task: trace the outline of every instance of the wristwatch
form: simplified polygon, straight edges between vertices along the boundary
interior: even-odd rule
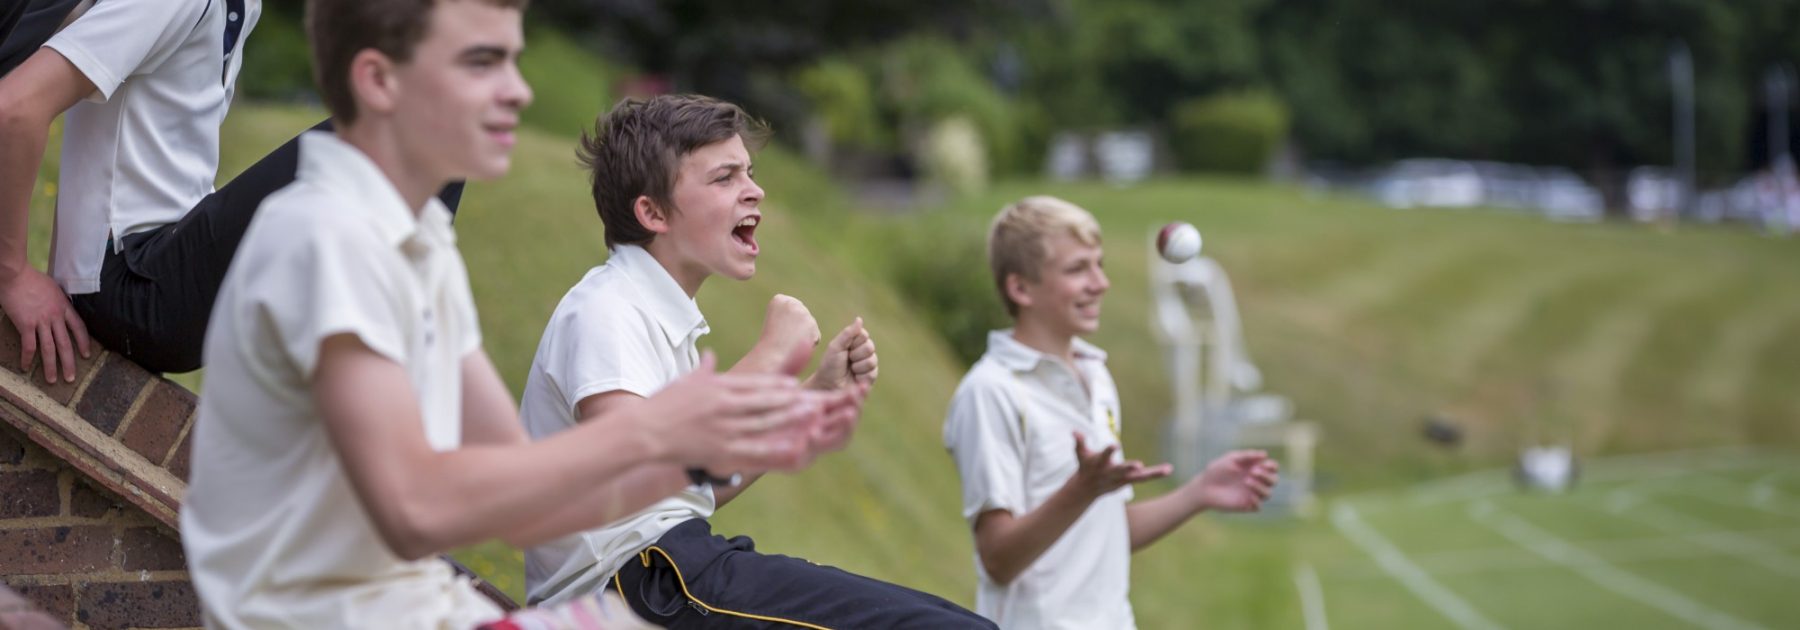
[[[733,487],[741,483],[742,475],[735,473],[725,478],[716,477],[710,474],[704,467],[691,467],[686,470],[688,477],[693,485],[702,486],[716,486]]]

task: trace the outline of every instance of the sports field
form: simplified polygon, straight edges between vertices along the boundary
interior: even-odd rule
[[[1481,628],[1615,627],[1626,628],[1794,628],[1800,614],[1800,462],[1778,453],[1740,449],[1603,458],[1587,464],[1579,489],[1564,495],[1525,494],[1516,490],[1506,471],[1479,472],[1421,484],[1399,491],[1360,494],[1334,501],[1327,517],[1335,535],[1296,563],[1294,581],[1308,628],[1450,627]]]

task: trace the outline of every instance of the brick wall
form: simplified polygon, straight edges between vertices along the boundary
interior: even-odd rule
[[[80,362],[74,383],[46,384],[38,373],[21,374],[18,369],[18,339],[9,322],[0,324],[0,390],[0,583],[38,608],[40,613],[72,628],[183,628],[200,626],[198,601],[190,583],[178,537],[176,516],[187,472],[188,435],[194,414],[195,397],[184,389],[108,352]]]

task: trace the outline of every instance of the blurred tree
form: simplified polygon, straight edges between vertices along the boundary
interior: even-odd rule
[[[1314,156],[1362,162],[1422,154],[1564,165],[1582,169],[1615,199],[1626,166],[1671,162],[1671,97],[1667,55],[1677,41],[1691,47],[1696,71],[1699,164],[1704,173],[1723,174],[1740,170],[1752,79],[1761,66],[1752,59],[1793,54],[1796,13],[1792,0],[1750,0],[1728,3],[1705,0],[1467,0],[1452,11],[1426,0],[1292,0],[1273,5],[1258,18],[1269,76],[1294,110],[1296,134]]]

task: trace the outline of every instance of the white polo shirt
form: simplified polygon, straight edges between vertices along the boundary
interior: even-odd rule
[[[375,164],[358,150],[327,131],[304,134],[296,182],[268,197],[252,221],[216,303],[205,344],[208,371],[196,421],[191,480],[181,514],[182,540],[210,628],[466,628],[500,617],[500,611],[440,560],[403,561],[384,543],[349,482],[311,396],[310,386],[322,341],[337,334],[354,334],[373,351],[402,365],[411,379],[412,391],[422,413],[419,429],[434,449],[447,452],[461,445],[461,360],[481,347],[476,312],[445,207],[432,198],[417,218]]]
[[[65,113],[51,274],[70,295],[99,291],[99,276],[109,236],[125,236],[177,221],[213,189],[219,162],[219,129],[226,116],[241,63],[243,44],[261,15],[261,0],[245,0],[239,13],[225,0],[102,0],[44,44],[60,53],[94,84],[98,91]],[[241,23],[237,41],[227,50],[227,27]]]
[[[999,509],[1021,516],[1044,505],[1078,470],[1072,434],[1080,431],[1089,450],[1119,444],[1119,397],[1101,350],[1079,339],[1073,340],[1074,370],[1061,360],[1028,347],[1014,339],[1010,330],[990,332],[988,350],[966,375],[952,398],[943,436],[962,477],[964,516],[972,527],[979,513]],[[975,611],[1005,628],[1116,629],[1136,627],[1129,599],[1130,539],[1125,506],[1134,497],[1130,485],[1098,498],[1048,550],[1008,585],[999,585],[987,575],[977,554],[978,588]]]
[[[698,365],[698,339],[710,331],[698,307],[660,263],[640,246],[618,245],[606,263],[590,270],[560,301],[540,341],[521,400],[521,416],[533,439],[542,439],[578,424],[577,403],[590,396],[619,390],[647,397]],[[688,519],[710,517],[716,508],[711,488],[692,486],[610,526],[569,536],[525,551],[528,602],[553,604],[599,590],[624,561],[655,542],[670,529]]]

